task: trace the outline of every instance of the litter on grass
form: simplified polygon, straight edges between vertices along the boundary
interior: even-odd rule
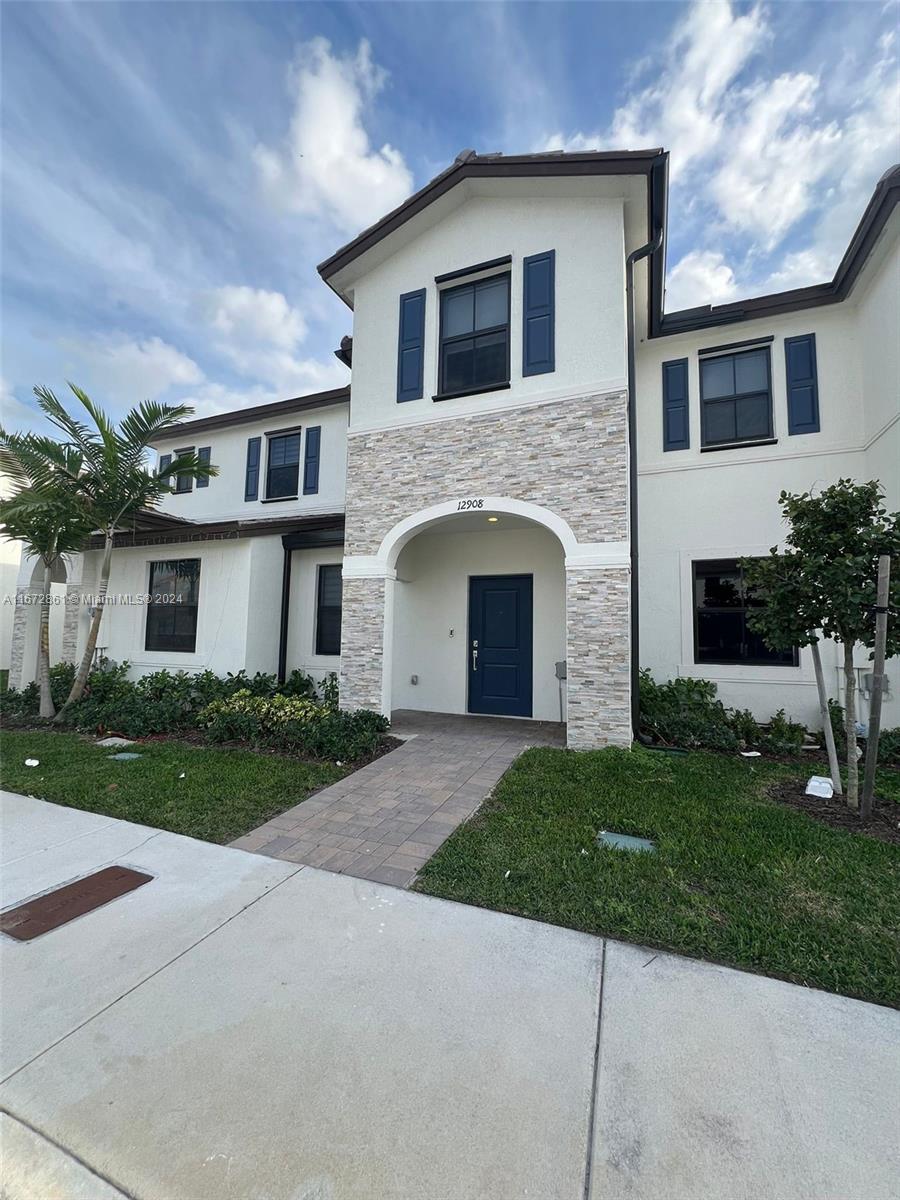
[[[40,765],[39,760],[34,758],[27,758],[25,761],[25,765],[29,767],[36,767]]]
[[[597,842],[613,848],[633,852],[655,853],[656,848],[653,842],[647,839],[628,835],[611,832],[603,830],[597,835]]]
[[[834,794],[834,790],[832,781],[829,777],[813,776],[809,779],[804,794],[816,797],[830,799]]]
[[[740,756],[750,758],[761,757],[761,752],[757,751],[749,750],[751,751],[744,751],[740,752]]]

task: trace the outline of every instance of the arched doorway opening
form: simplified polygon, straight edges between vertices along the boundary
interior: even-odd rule
[[[403,710],[516,717],[558,722],[565,720],[565,682],[561,677],[566,658],[566,543],[576,544],[567,525],[548,510],[518,501],[487,497],[472,507],[460,509],[458,500],[420,513],[399,524],[384,541],[379,557],[392,578],[392,603],[386,612],[385,691],[391,711]]]

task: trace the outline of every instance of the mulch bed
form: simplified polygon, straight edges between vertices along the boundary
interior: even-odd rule
[[[884,841],[900,845],[900,805],[892,800],[874,798],[872,818],[867,824],[862,824],[858,815],[846,805],[846,797],[835,796],[829,799],[805,795],[805,781],[787,780],[773,785],[767,792],[771,799],[803,811],[813,818],[831,827],[863,834]]]

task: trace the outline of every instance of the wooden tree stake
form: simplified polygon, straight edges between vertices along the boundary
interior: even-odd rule
[[[872,696],[871,694],[864,782],[860,806],[860,819],[867,822],[871,817],[878,753],[884,680],[885,654],[887,634],[890,571],[890,557],[882,554],[879,558],[876,603],[877,607],[875,629]]]

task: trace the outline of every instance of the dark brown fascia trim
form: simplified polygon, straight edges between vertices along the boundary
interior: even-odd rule
[[[513,156],[469,154],[460,158],[402,204],[319,264],[318,272],[326,282],[335,274],[397,229],[459,183],[468,178],[512,178],[602,175],[650,175],[653,165],[666,153],[660,149],[634,151]]]
[[[319,393],[228,412],[178,424],[170,428],[156,443],[178,439],[189,434],[195,434],[226,427],[260,421],[311,409],[326,407],[350,402],[350,388],[346,387]]]
[[[900,197],[900,165],[885,174],[876,186],[872,196],[832,280],[825,283],[716,306],[708,305],[661,315],[654,329],[651,321],[651,337],[666,336],[802,310],[843,301],[850,292]]]
[[[266,519],[221,521],[217,522],[175,522],[168,528],[161,527],[155,530],[137,530],[131,533],[122,533],[115,536],[114,547],[121,548],[220,540],[234,540],[244,538],[322,529],[343,530],[345,522],[345,513],[338,513],[305,517],[289,516]],[[93,536],[87,548],[92,550],[103,549],[103,536]]]
[[[774,335],[761,335],[758,337],[704,348],[697,351],[698,356],[705,356],[721,354],[727,351],[746,349],[746,348],[774,343]]]
[[[438,285],[498,267],[512,265],[512,255],[506,255],[446,273],[435,277],[434,282]]]

